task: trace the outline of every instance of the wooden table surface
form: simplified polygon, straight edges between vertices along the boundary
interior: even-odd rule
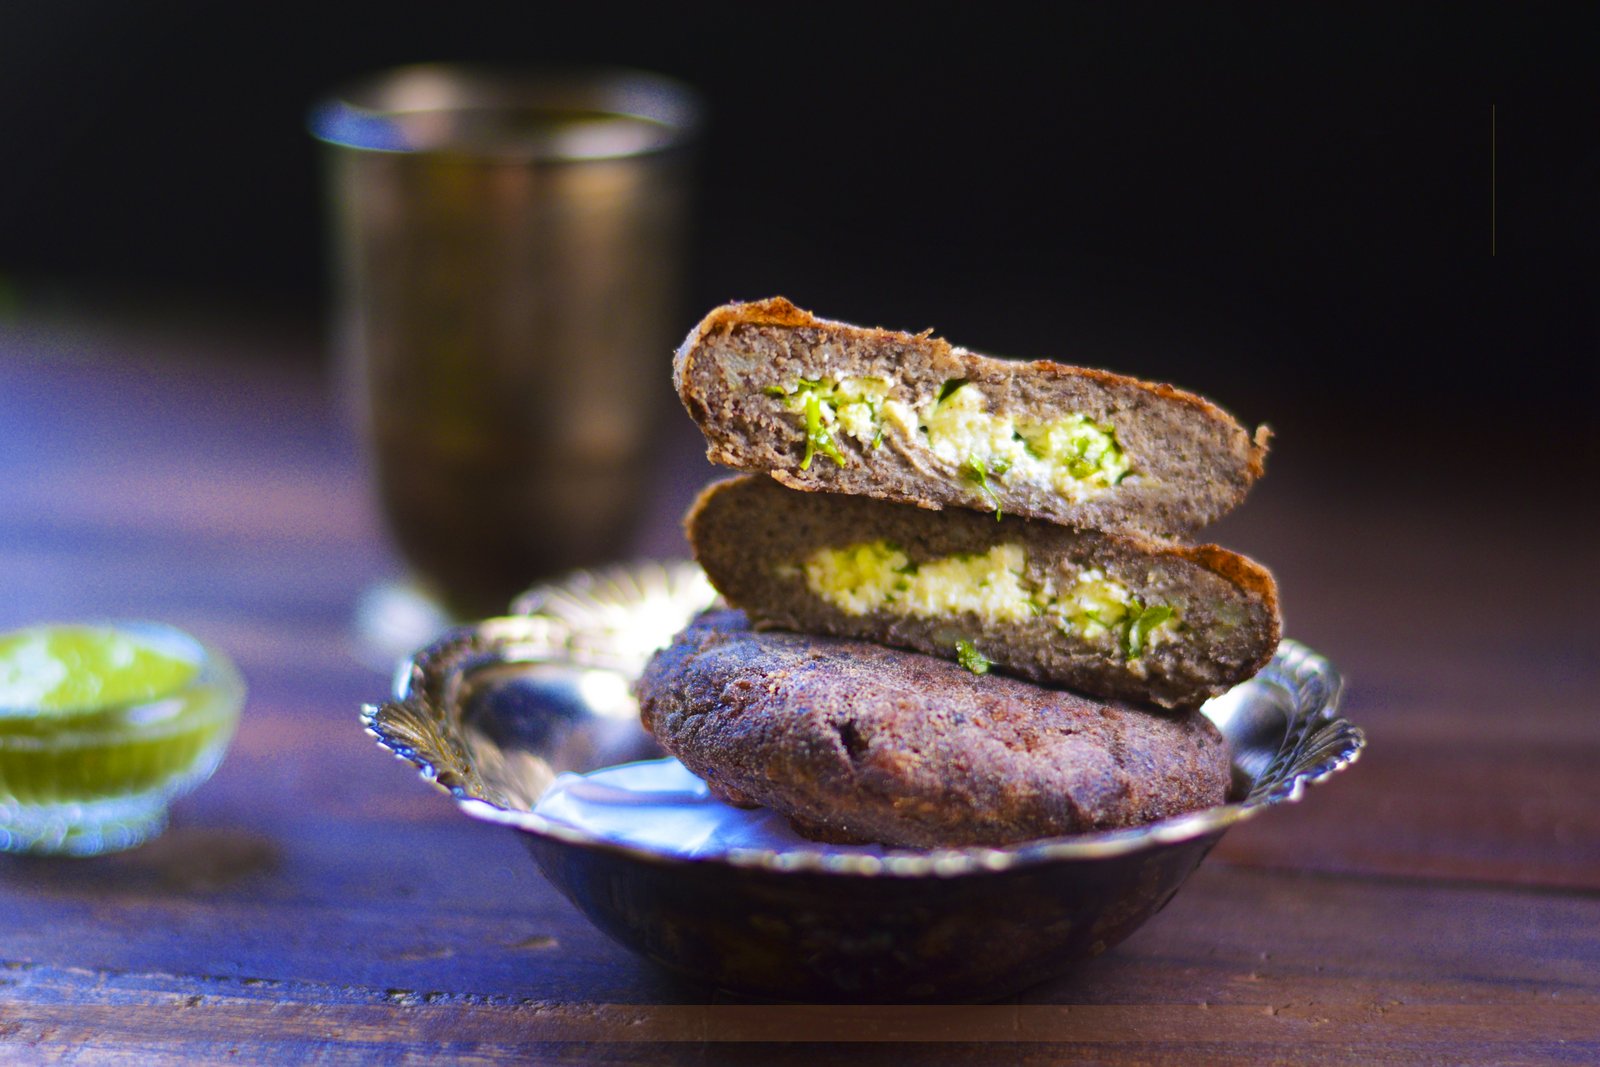
[[[204,1061],[498,1060],[814,1062],[819,1050],[875,1060],[1199,1062],[1600,1062],[1600,645],[1595,606],[1600,580],[1593,510],[1529,481],[1528,463],[1450,459],[1469,443],[1424,435],[1381,480],[1359,449],[1342,447],[1339,420],[1282,425],[1270,476],[1216,537],[1271,564],[1283,584],[1288,632],[1328,655],[1349,677],[1345,714],[1368,730],[1371,748],[1355,767],[1292,805],[1233,830],[1166,910],[1121,946],[1068,976],[996,1005],[926,1008],[753,1006],[663,972],[608,941],[544,882],[511,832],[470,821],[361,732],[357,706],[385,695],[386,675],[363,663],[351,634],[352,606],[364,587],[396,572],[312,345],[211,327],[183,330],[89,318],[0,323],[0,628],[56,618],[155,617],[195,632],[233,654],[251,686],[241,730],[215,779],[177,805],[166,835],[129,853],[84,861],[0,857],[0,1061],[148,1063],[153,1054]],[[685,421],[669,438],[643,550],[681,553],[674,517],[706,471]],[[1550,446],[1578,479],[1597,456],[1571,441]]]

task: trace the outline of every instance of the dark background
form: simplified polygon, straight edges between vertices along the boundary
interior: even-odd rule
[[[1199,387],[1256,420],[1316,399],[1367,406],[1385,420],[1486,399],[1520,418],[1593,421],[1597,390],[1597,30],[1595,6],[1351,6],[1150,4],[1046,5],[476,3],[291,5],[29,0],[0,7],[0,262],[12,305],[52,286],[128,296],[171,291],[316,320],[323,280],[315,147],[303,131],[306,107],[330,86],[387,65],[426,60],[605,62],[665,71],[698,86],[710,103],[688,321],[716,301],[780,292],[828,316],[938,331],[977,349],[1098,364]],[[1491,105],[1497,125],[1497,220],[1491,257]]]

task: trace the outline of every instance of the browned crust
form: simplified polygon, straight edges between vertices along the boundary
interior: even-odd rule
[[[1216,544],[1188,544],[1136,534],[1102,534],[1103,538],[1121,543],[1131,550],[1149,555],[1184,560],[1201,566],[1263,601],[1273,616],[1280,615],[1278,586],[1270,571],[1255,560]],[[699,491],[682,519],[685,535],[691,537],[700,515],[715,497],[756,476],[736,475],[709,483]],[[786,484],[774,473],[773,478],[781,484]]]
[[[1252,447],[1249,460],[1249,472],[1251,481],[1259,480],[1265,473],[1265,458],[1270,449],[1273,432],[1267,424],[1260,424],[1255,430],[1251,438]]]
[[[1129,826],[1224,802],[1229,783],[1228,748],[1215,727],[1199,712],[1172,716],[993,675],[979,677],[932,657],[827,637],[753,630],[740,612],[724,610],[705,613],[653,658],[637,685],[642,721],[666,748],[731,804],[770,806],[808,837],[919,847],[999,845],[1048,836]]]
[[[922,340],[941,351],[984,355],[952,344],[928,330],[915,334],[879,327],[867,327],[819,317],[779,295],[757,301],[728,303],[715,308],[694,327],[675,353],[675,382],[680,384],[686,373],[679,365],[690,363],[701,339],[714,332],[730,332],[736,325],[767,325],[791,327],[820,327],[847,330],[893,341]],[[1096,382],[1134,389],[1188,406],[1212,418],[1232,423],[1232,415],[1208,399],[1165,383],[1155,383],[1108,371],[1040,359],[1026,362],[1024,366],[1041,375],[1080,376]],[[1258,478],[1264,471],[1264,460],[1272,435],[1269,427],[1262,425],[1252,435],[1251,471]]]
[[[1168,546],[1161,550],[1164,554],[1180,556],[1196,563],[1217,574],[1249,595],[1261,599],[1274,619],[1281,616],[1277,583],[1268,570],[1254,560],[1214,544]],[[1281,628],[1272,641],[1274,645],[1281,636]],[[1264,666],[1270,654],[1256,667]]]
[[[741,476],[714,483],[700,493],[685,516],[686,534],[712,581],[728,602],[749,612],[759,624],[871,639],[948,657],[954,654],[953,643],[931,636],[954,625],[1003,669],[1038,682],[1068,686],[1104,697],[1139,700],[1171,708],[1193,707],[1256,673],[1271,659],[1282,633],[1276,582],[1261,564],[1216,545],[1187,545],[1143,537],[1070,529],[1039,521],[1008,517],[1001,521],[959,509],[936,517],[909,505],[834,494],[810,494],[789,490],[762,476]],[[1150,568],[1109,566],[1120,560],[1168,560],[1191,568],[1180,589],[1197,592],[1202,570],[1221,580],[1255,621],[1221,639],[1197,632],[1181,656],[1151,653],[1141,674],[1130,674],[1114,654],[1072,646],[1050,627],[1027,627],[1027,637],[999,626],[991,632],[971,617],[920,623],[878,615],[850,616],[829,606],[804,589],[774,577],[773,567],[791,560],[797,549],[843,544],[883,535],[906,545],[944,538],[943,551],[981,551],[1005,541],[1021,541],[1050,568],[1068,556],[1088,558],[1123,576],[1137,590],[1136,574]],[[1177,573],[1163,576],[1151,589],[1173,591]]]
[[[698,425],[705,416],[704,410],[685,388],[691,366],[705,338],[715,333],[729,333],[737,325],[744,324],[794,327],[821,325],[824,321],[799,308],[782,296],[749,302],[733,302],[716,307],[692,328],[675,352],[673,363],[674,386],[686,406],[693,404],[699,411],[690,410]]]
[[[740,326],[766,326],[836,330],[863,340],[902,344],[913,341],[930,346],[934,356],[965,362],[996,359],[959,346],[954,346],[929,330],[916,334],[879,327],[867,327],[819,317],[780,296],[755,301],[727,303],[710,311],[688,334],[674,355],[674,384],[685,407],[697,424],[706,429],[713,415],[688,385],[707,338],[717,334],[727,335]],[[1126,390],[1185,408],[1207,421],[1245,433],[1230,413],[1206,398],[1168,384],[1151,382],[1103,370],[1044,360],[1025,361],[1001,361],[1043,378],[1076,378],[1117,390]],[[1272,433],[1264,424],[1244,437],[1244,489],[1263,475]],[[735,450],[712,439],[708,432],[708,460],[739,469],[750,469]],[[811,479],[777,468],[766,472],[790,487],[811,492],[823,488]],[[926,497],[909,499],[901,493],[873,488],[866,495],[902,500],[938,510],[946,503]],[[1185,533],[1190,531],[1170,528],[1153,531],[1163,534]],[[1118,532],[1131,532],[1134,527],[1118,526]]]

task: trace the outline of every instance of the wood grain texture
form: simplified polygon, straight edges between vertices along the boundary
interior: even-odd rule
[[[315,364],[266,350],[215,359],[250,343],[237,335],[25,322],[0,329],[0,629],[46,619],[153,616],[192,630],[231,652],[252,686],[240,734],[216,778],[177,806],[169,833],[139,851],[80,862],[0,857],[0,1062],[375,1062],[792,1063],[847,1056],[869,1062],[1046,1062],[1075,1056],[1110,1063],[1589,1063],[1600,1057],[1600,635],[1590,603],[1600,583],[1591,516],[1565,498],[1513,485],[1508,505],[1486,512],[1469,472],[1445,468],[1421,483],[1377,488],[1349,473],[1336,438],[1300,453],[1285,432],[1267,480],[1216,537],[1271,564],[1283,585],[1289,633],[1327,654],[1350,677],[1346,713],[1369,730],[1371,750],[1350,772],[1231,834],[1162,915],[1106,957],[1004,1004],[914,1009],[752,1005],[662,972],[607,941],[540,878],[512,832],[471,822],[360,732],[356,708],[385,694],[386,677],[361,665],[348,627],[359,590],[395,569],[367,500],[354,450]],[[674,520],[706,473],[687,423],[667,438],[643,544],[656,554],[682,551]],[[1507,563],[1510,547],[1554,580]]]

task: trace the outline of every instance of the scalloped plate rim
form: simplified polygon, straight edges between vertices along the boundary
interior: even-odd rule
[[[1009,845],[914,851],[890,849],[882,856],[827,852],[825,848],[741,849],[714,856],[682,857],[608,839],[529,811],[507,809],[438,780],[439,769],[412,745],[393,736],[383,719],[387,710],[415,699],[419,664],[435,650],[468,635],[505,627],[505,620],[538,617],[512,614],[453,629],[396,667],[392,701],[362,706],[361,721],[368,734],[398,759],[413,764],[422,779],[451,796],[463,813],[479,821],[506,826],[565,845],[597,850],[660,866],[714,866],[843,876],[940,877],[994,873],[1058,861],[1093,861],[1215,836],[1277,804],[1299,802],[1309,785],[1321,783],[1358,760],[1367,743],[1363,730],[1335,714],[1342,692],[1342,678],[1327,659],[1297,641],[1285,638],[1262,673],[1294,664],[1300,677],[1315,676],[1327,683],[1327,700],[1320,708],[1296,710],[1314,733],[1331,733],[1337,747],[1315,766],[1293,775],[1264,795],[1196,811],[1136,827],[1030,840]],[[504,662],[580,662],[565,654],[568,650],[552,648],[549,657]],[[619,567],[578,573],[591,583],[627,569]],[[686,566],[676,561],[648,561],[663,572]],[[531,592],[517,599],[525,603]]]

